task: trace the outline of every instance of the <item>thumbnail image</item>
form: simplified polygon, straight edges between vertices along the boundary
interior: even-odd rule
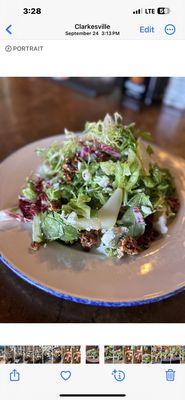
[[[119,364],[124,362],[124,346],[114,346],[114,364]]]
[[[162,364],[169,364],[171,361],[171,351],[170,346],[162,346]]]
[[[114,360],[114,346],[112,346],[106,345],[108,346],[104,346],[104,360],[105,364],[113,364]]]
[[[142,363],[146,364],[150,364],[151,362],[151,346],[143,346],[143,352],[142,359]]]
[[[24,352],[23,354],[24,347],[22,346],[15,346],[14,353],[14,363],[17,364],[22,364],[24,359]]]
[[[185,346],[181,346],[180,353],[180,359],[182,364],[185,364]]]
[[[34,346],[12,346],[4,346],[0,345],[0,364],[46,364],[79,364],[83,363],[88,364],[100,364],[100,349],[98,345],[85,346],[85,359],[82,357],[81,346],[77,345],[67,346],[52,345]],[[104,364],[185,364],[185,346],[169,345],[133,345],[104,345]]]
[[[33,346],[24,346],[24,363],[27,364],[33,364],[34,353],[34,349]]]
[[[181,360],[181,350],[180,346],[171,346],[171,363],[174,364],[179,364]]]
[[[72,349],[72,364],[80,364],[81,362],[81,347],[79,346],[73,346]]]
[[[34,364],[42,364],[43,360],[43,357],[42,346],[34,346],[34,353],[33,358]]]
[[[162,347],[160,346],[152,346],[151,349],[151,360],[153,364],[160,364],[162,361]]]
[[[177,345],[171,346],[147,345],[139,346],[110,346],[106,345],[104,348],[104,363],[107,364],[141,364],[176,364],[185,363],[185,346],[175,346]]]
[[[86,364],[98,364],[99,362],[99,346],[86,346]]]
[[[0,346],[0,364],[4,364],[5,362],[5,347],[4,346]]]
[[[5,346],[5,363],[8,364],[13,364],[15,359],[15,347],[13,346]]]
[[[53,363],[53,346],[43,346],[42,353],[43,351],[43,364],[49,364]]]
[[[176,297],[176,305],[172,308],[169,294],[183,289],[182,276],[184,272],[184,246],[185,227],[183,220],[185,209],[185,143],[184,139],[185,113],[185,77],[67,77],[63,78],[15,77],[0,77],[0,172],[2,179],[1,191],[0,248],[1,259],[0,282],[5,291],[0,291],[0,323],[79,323],[174,322],[185,322],[182,297]],[[124,350],[120,344],[113,351],[113,363],[137,363],[154,361],[154,356],[147,348],[143,357],[141,346]],[[60,359],[63,364],[79,363],[80,355],[71,345],[56,349],[54,362]],[[52,363],[52,349],[47,346],[41,355],[41,348],[35,346],[33,357],[34,363]],[[86,356],[89,363],[99,361],[95,346]],[[165,347],[162,352],[162,362],[167,363],[171,358],[170,350]],[[23,362],[22,350],[17,348],[15,352],[15,363]],[[107,349],[106,362],[111,363],[111,349]],[[15,270],[19,270],[21,279],[18,286]],[[30,283],[30,275],[37,284],[37,291]],[[10,260],[14,267],[11,271],[7,266]],[[23,308],[20,293],[25,293]],[[7,214],[12,223],[6,225]],[[172,239],[173,247],[168,239],[169,234]],[[106,216],[110,210],[110,219]],[[12,292],[15,298],[12,302]]]
[[[71,364],[72,362],[72,347],[70,346],[62,346],[63,356],[62,363],[65,364]]]
[[[136,364],[141,364],[142,362],[142,346],[134,346],[133,349],[133,363]]]
[[[125,346],[124,349],[124,356],[125,364],[132,364],[133,362],[133,346]]]
[[[53,362],[54,364],[58,364],[62,362],[63,358],[63,351],[62,346],[54,346],[53,349]]]

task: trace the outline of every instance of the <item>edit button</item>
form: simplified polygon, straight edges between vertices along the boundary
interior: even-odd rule
[[[155,33],[155,30],[153,26],[149,25],[147,26],[140,26],[140,33]]]

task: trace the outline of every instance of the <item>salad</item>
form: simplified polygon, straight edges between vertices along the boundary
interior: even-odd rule
[[[97,346],[87,346],[86,349],[86,363],[99,363],[99,347]]]
[[[142,138],[146,139],[150,135],[146,132],[138,132],[134,123],[125,126],[120,115],[116,112],[113,117],[106,115],[103,121],[93,122],[86,122],[83,134],[79,136],[65,130],[66,140],[59,143],[55,142],[48,148],[40,148],[35,151],[42,161],[39,170],[27,179],[26,183],[19,196],[19,211],[9,213],[24,222],[31,222],[32,230],[32,248],[36,250],[42,245],[55,241],[68,245],[79,244],[83,250],[88,251],[94,248],[108,256],[121,258],[127,255],[134,255],[149,247],[151,242],[159,235],[165,235],[168,230],[168,223],[177,213],[179,205],[172,176],[168,170],[159,167],[152,159],[153,147],[144,143]]]

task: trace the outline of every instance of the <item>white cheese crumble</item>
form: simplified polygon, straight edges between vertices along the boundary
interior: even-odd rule
[[[107,176],[99,177],[101,176],[96,176],[95,179],[95,181],[100,187],[105,188],[108,186],[109,182],[109,178]]]
[[[154,224],[154,228],[160,233],[163,235],[167,234],[168,230],[168,228],[166,224],[167,222],[166,216],[163,213],[163,216],[162,214]]]
[[[66,216],[64,212],[65,211],[62,211],[61,216],[61,217],[65,223],[70,224],[68,225],[72,225],[74,226],[77,222],[77,215],[75,211],[74,213],[74,211],[70,213],[70,214]]]
[[[57,182],[53,184],[53,189],[59,189],[59,183]]]
[[[125,227],[114,227],[114,228],[107,230],[103,235],[101,240],[104,246],[108,248],[111,248],[116,246],[119,240],[122,236],[128,232],[128,229]]]
[[[39,167],[37,170],[37,171],[41,178],[45,178],[49,172],[50,170],[49,166],[48,165],[44,163],[45,164],[43,164],[40,166]]]
[[[151,208],[147,206],[141,206],[141,209],[145,217],[146,216],[147,216],[151,214]]]
[[[82,172],[82,178],[85,180],[83,181],[87,181],[91,179],[91,175],[89,171],[87,169]]]

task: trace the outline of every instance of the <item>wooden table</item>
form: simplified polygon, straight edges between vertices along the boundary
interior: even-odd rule
[[[138,127],[152,132],[156,143],[177,155],[185,156],[185,115],[181,112],[171,108],[160,107],[156,105],[139,111],[135,111],[121,107],[119,91],[115,90],[111,95],[91,98],[72,90],[49,79],[37,78],[0,78],[0,159],[4,158],[20,147],[35,140],[60,133],[66,128],[76,131],[83,129],[84,121],[89,120],[93,121],[103,117],[107,112],[111,113],[118,111],[124,116],[125,123],[135,121]],[[4,266],[0,264],[0,322],[185,322],[185,292],[158,303],[137,307],[113,309],[93,307],[72,303],[55,298],[35,288],[18,278]]]

